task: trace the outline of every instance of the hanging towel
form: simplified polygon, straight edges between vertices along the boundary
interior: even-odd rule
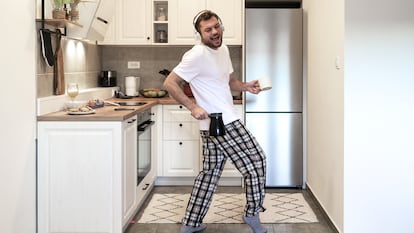
[[[51,40],[51,32],[47,29],[40,29],[39,34],[40,34],[41,48],[43,57],[45,61],[49,66],[53,66],[54,64],[54,57]]]
[[[61,46],[61,33],[59,29],[57,29],[56,32],[56,49],[54,59],[55,62],[54,67],[54,94],[57,95],[63,95],[65,92],[65,86],[64,71],[63,52]]]

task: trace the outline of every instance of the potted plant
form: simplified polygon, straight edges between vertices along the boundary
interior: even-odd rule
[[[70,4],[70,9],[71,7],[70,14],[70,19],[73,21],[78,21],[79,17],[79,12],[77,8],[78,4],[79,4],[80,0],[72,0],[72,2]]]
[[[65,19],[66,17],[66,13],[67,13],[65,9],[65,4],[68,4],[73,3],[74,0],[53,0],[52,3],[53,7],[52,16],[54,19]]]

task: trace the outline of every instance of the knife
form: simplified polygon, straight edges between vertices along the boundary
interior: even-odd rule
[[[120,107],[118,108],[114,108],[115,111],[131,110],[135,110],[135,108],[130,108]]]
[[[104,104],[107,104],[115,106],[120,106],[120,104],[109,101],[104,101]]]

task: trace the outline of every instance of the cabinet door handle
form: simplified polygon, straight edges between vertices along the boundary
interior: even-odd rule
[[[184,142],[179,142],[179,145],[182,145],[183,143]]]
[[[106,24],[110,23],[106,20],[100,17],[97,17],[97,21],[98,20]]]
[[[147,40],[150,40],[150,37],[147,37]]]
[[[128,121],[128,123],[132,123],[136,121],[136,119],[132,119],[131,121]]]
[[[179,108],[182,109],[184,107],[180,105]]]
[[[144,185],[146,186],[141,189],[144,190],[148,189],[149,185],[148,183]]]
[[[180,122],[179,126],[182,127],[183,126]]]

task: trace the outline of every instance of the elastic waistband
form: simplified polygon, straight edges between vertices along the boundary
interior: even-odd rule
[[[234,121],[229,123],[225,125],[226,131],[229,131],[240,127],[241,123],[240,120],[236,120]],[[203,136],[209,136],[209,131],[207,130],[200,130],[200,135]]]

